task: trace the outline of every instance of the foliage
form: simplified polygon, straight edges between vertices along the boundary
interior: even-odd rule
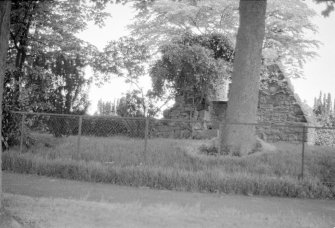
[[[179,1],[165,0],[157,0],[155,1],[148,1],[145,10],[139,10],[135,22],[131,25],[132,35],[141,42],[150,46],[152,50],[156,50],[155,47],[159,47],[168,43],[175,38],[180,37],[180,34],[191,33],[194,35],[207,35],[213,33],[222,34],[230,40],[235,40],[238,24],[239,17],[238,10],[238,1],[233,0],[223,1],[218,0],[196,1],[183,0]],[[301,76],[300,68],[306,60],[317,54],[311,48],[318,46],[319,42],[307,39],[304,35],[306,31],[316,32],[315,26],[311,23],[310,18],[315,14],[313,10],[309,9],[305,3],[299,0],[291,0],[285,1],[269,0],[267,9],[266,20],[266,28],[265,41],[263,47],[273,54],[272,58],[276,61],[282,61],[289,67],[292,77],[297,77]]]
[[[88,104],[86,90],[90,80],[85,79],[83,73],[83,68],[90,63],[96,54],[96,48],[84,42],[76,37],[77,33],[85,29],[88,21],[93,21],[97,24],[102,25],[103,20],[109,15],[105,13],[101,0],[91,3],[84,1],[62,1],[58,0],[42,1],[29,0],[27,1],[12,1],[11,23],[8,58],[8,70],[12,76],[10,82],[6,85],[11,87],[11,93],[5,93],[6,99],[11,99],[11,103],[16,104],[11,107],[11,110],[21,110],[38,112],[83,113],[87,108]],[[63,135],[59,132],[54,132],[51,126],[56,126],[56,122],[48,126],[55,135]],[[12,120],[5,120],[8,122],[14,121]]]
[[[173,43],[165,45],[160,48],[161,54],[161,58],[155,62],[151,69],[150,73],[153,83],[153,91],[158,96],[165,94],[167,90],[173,91],[175,95],[182,95],[189,91],[190,91],[199,96],[201,100],[206,99],[206,95],[213,89],[218,80],[222,78],[228,79],[231,68],[231,63],[233,60],[233,48],[228,39],[219,34],[194,36],[190,34],[186,34],[181,39],[176,39]]]
[[[220,154],[217,147],[214,145],[201,145],[199,149],[200,152],[206,155],[215,156],[219,155]]]
[[[123,37],[118,40],[109,42],[102,52],[97,54],[94,59],[93,66],[97,76],[99,76],[96,81],[108,81],[113,74],[122,77],[126,78],[127,82],[132,82],[137,79],[145,73],[145,64],[149,57],[146,46],[142,45],[137,42],[132,38]]]
[[[314,104],[313,111],[316,118],[317,124],[323,127],[326,127],[331,128],[335,127],[335,106],[333,106],[333,104],[335,105],[335,99],[333,103],[333,101],[330,93],[327,94],[323,94],[320,90],[320,94],[319,97],[314,99]],[[315,141],[316,145],[320,145],[335,146],[335,131],[332,129],[316,129],[316,137]]]
[[[56,116],[51,116],[41,123],[46,124],[47,130],[51,133],[56,137],[69,136],[69,135],[78,134],[78,118],[73,117],[69,118],[70,117]]]
[[[145,120],[143,119],[135,119],[129,118],[125,119],[117,117],[111,118],[98,117],[96,118],[83,118],[82,129],[82,135],[91,136],[103,137],[120,136],[125,136],[138,138],[144,138]]]
[[[82,128],[82,135],[96,136],[101,137],[119,136],[124,135],[122,136],[128,135],[128,130],[125,122],[121,119],[117,118],[113,119],[109,118],[85,118],[83,119]]]
[[[180,1],[160,0],[152,1],[146,6],[146,10],[140,10],[136,18],[137,19],[131,27],[133,36],[137,37],[146,44],[156,46],[160,46],[170,40],[177,38],[182,34],[187,33],[198,34],[222,33],[226,35],[229,35],[232,29],[236,28],[238,21],[237,5],[235,0],[221,1],[215,1],[211,0],[207,1],[192,1],[184,0]]]
[[[51,102],[54,108],[53,112],[62,113],[85,113],[88,107],[87,94],[83,93],[89,84],[90,81],[85,78],[83,70],[84,64],[80,56],[79,55],[72,59],[67,57],[63,55],[59,55],[56,60],[56,61],[51,67],[51,72],[54,74],[55,78],[53,81],[54,88],[50,96]]]
[[[98,102],[97,107],[97,111],[96,115],[109,116],[115,114],[116,114],[116,108],[114,104],[113,105],[111,101],[107,101],[105,102],[100,99]]]
[[[313,0],[317,3],[325,4],[326,5],[326,9],[321,13],[325,16],[329,16],[332,11],[334,11],[334,8],[335,0]]]
[[[324,126],[328,126],[330,127],[335,126],[335,99],[334,102],[334,107],[333,105],[333,101],[330,93],[326,94],[322,94],[321,90],[318,98],[314,97],[314,102],[313,111],[316,117],[318,122]]]
[[[139,43],[132,38],[123,37],[118,40],[109,42],[102,52],[96,56],[93,66],[99,83],[102,83],[109,80],[112,75],[125,78],[127,83],[133,85],[137,88],[129,92],[123,97],[120,100],[117,109],[118,115],[125,117],[141,117],[145,115],[154,116],[158,113],[165,104],[170,100],[170,96],[162,97],[155,96],[153,91],[144,91],[143,87],[140,86],[139,79],[147,73],[148,61],[150,57],[147,47]],[[157,105],[162,102],[161,106]]]
[[[82,69],[89,62],[95,50],[93,47],[76,38],[75,34],[80,31],[86,28],[86,24],[85,19],[99,21],[98,17],[104,18],[104,13],[98,10],[95,14],[91,14],[95,8],[94,6],[88,7],[83,4],[79,4],[74,2],[58,1],[16,1],[12,3],[10,51],[8,58],[15,76],[15,89],[22,91],[29,92],[31,96],[24,98],[31,103],[30,106],[34,111],[50,111],[57,108],[60,112],[64,108],[68,113],[71,108],[70,103],[75,107],[74,101],[80,92],[81,86],[86,83],[83,78]],[[62,107],[61,103],[68,103],[66,108]],[[61,98],[61,92],[66,94]],[[54,104],[49,104],[50,99]],[[63,99],[68,101],[59,101]]]
[[[70,114],[84,114],[89,106],[87,94],[84,92],[88,87],[90,80],[85,79],[83,69],[84,65],[79,55],[72,59],[62,54],[58,54],[55,61],[56,62],[46,63],[46,59],[40,60],[35,64],[37,69],[43,67],[44,69],[49,71],[49,78],[45,80],[39,77],[31,77],[26,80],[27,83],[23,89],[27,88],[28,90],[35,89],[33,95],[37,99],[31,100],[34,102],[41,102],[34,105],[29,105],[26,109],[31,110],[36,112],[41,111]],[[57,118],[51,117],[46,123],[50,132],[59,137],[61,136],[70,134],[71,130],[64,127],[67,125],[71,125],[69,122],[60,126]],[[44,104],[48,104],[50,106],[42,105]]]
[[[120,98],[119,102],[117,106],[117,114],[122,117],[144,117],[145,111],[144,105],[144,100],[140,95],[141,92],[138,90],[133,90],[133,91],[126,93],[125,97]]]

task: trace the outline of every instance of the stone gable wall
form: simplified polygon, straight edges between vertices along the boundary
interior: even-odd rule
[[[273,65],[268,67],[270,74],[266,79],[262,79],[259,95],[258,114],[258,123],[287,125],[292,127],[273,127],[267,126],[257,127],[257,133],[261,139],[271,142],[281,141],[298,142],[302,142],[303,133],[303,127],[293,127],[293,126],[313,124],[313,119],[312,112],[306,109],[294,91],[290,81],[283,73],[280,69],[278,65]],[[210,101],[208,106],[200,110],[191,103],[186,101],[192,100],[190,98],[178,97],[174,106],[165,113],[165,117],[171,119],[182,119],[198,121],[203,121],[193,125],[188,134],[173,133],[176,135],[181,135],[198,138],[211,137],[216,133],[219,127],[219,123],[224,120],[226,109],[229,102],[225,101]],[[312,129],[308,129],[305,139],[309,144],[314,144],[315,133]],[[176,132],[176,127],[179,124],[175,124],[173,132]],[[166,132],[168,132],[168,127],[165,128]]]

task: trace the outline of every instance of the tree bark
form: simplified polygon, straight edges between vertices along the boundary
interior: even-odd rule
[[[265,17],[267,0],[240,0],[239,13],[240,11],[240,23],[237,35],[231,87],[229,94],[228,104],[225,122],[222,125],[221,144],[220,148],[222,153],[228,153],[234,155],[245,155],[252,151],[256,143],[255,126],[250,125],[236,124],[237,123],[247,123],[251,124],[257,122],[257,111],[261,64],[261,56],[262,48],[265,32]]]
[[[1,141],[0,148],[0,208],[1,210],[2,194],[2,109],[4,81],[5,74],[6,68],[6,61],[8,46],[8,42],[10,27],[10,13],[11,1],[0,1],[0,137]]]

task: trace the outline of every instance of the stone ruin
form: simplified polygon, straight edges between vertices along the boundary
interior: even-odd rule
[[[262,123],[266,125],[256,127],[257,134],[262,139],[269,142],[285,141],[292,142],[302,142],[303,128],[298,126],[308,125],[314,123],[312,111],[307,105],[303,104],[297,94],[294,93],[293,87],[289,79],[284,74],[278,64],[273,64],[267,67],[269,73],[268,77],[261,79],[261,86],[259,94],[258,113],[258,123]],[[176,98],[174,106],[170,109],[165,111],[164,116],[167,119],[194,121],[196,122],[180,122],[168,121],[163,125],[164,121],[157,122],[155,127],[158,132],[165,132],[155,136],[163,137],[184,138],[212,138],[217,136],[220,122],[224,122],[228,101],[228,81],[219,83],[221,90],[212,96],[210,100],[201,102],[194,102],[197,98],[191,93],[186,93]],[[310,144],[314,144],[314,132],[311,128],[306,131],[305,140]],[[270,124],[286,125],[281,127],[277,126],[270,126]]]

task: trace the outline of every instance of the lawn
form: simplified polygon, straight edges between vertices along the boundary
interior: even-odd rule
[[[278,151],[270,153],[257,153],[246,157],[208,156],[199,152],[199,147],[209,142],[197,140],[155,139],[150,139],[148,143],[148,149],[144,160],[144,140],[118,137],[81,137],[80,154],[77,153],[77,137],[73,136],[62,138],[54,138],[48,135],[35,134],[36,143],[20,155],[15,147],[3,154],[4,169],[23,173],[31,173],[80,180],[111,183],[134,186],[146,186],[154,188],[207,192],[219,192],[252,195],[264,195],[294,197],[321,198],[335,198],[334,190],[335,174],[335,149],[324,147],[307,147],[305,154],[304,180],[298,180],[301,170],[301,145],[276,144]]]

